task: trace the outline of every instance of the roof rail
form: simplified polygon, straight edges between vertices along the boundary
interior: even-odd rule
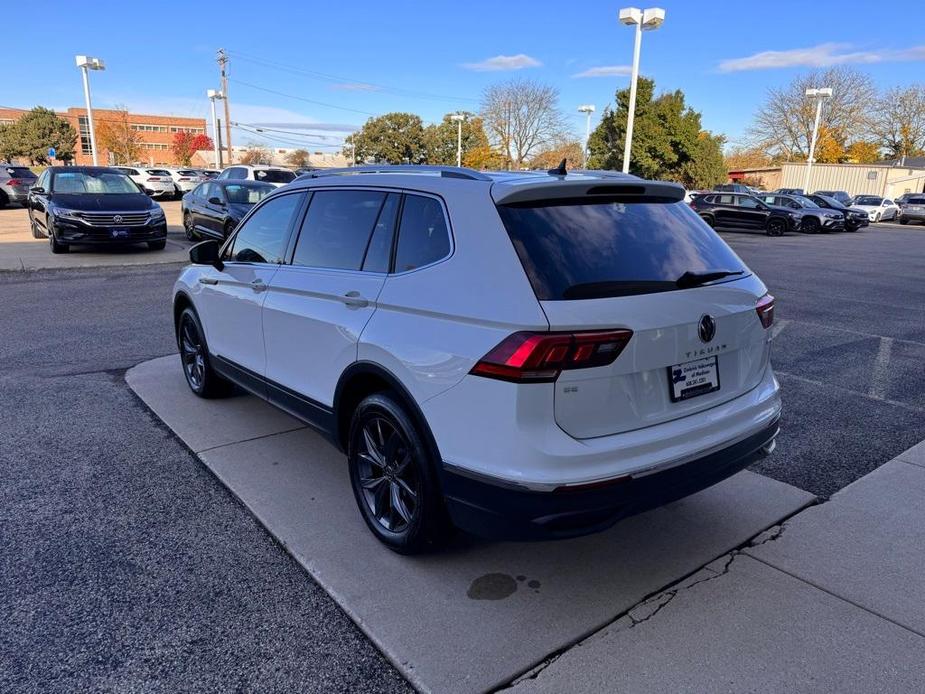
[[[318,170],[305,173],[298,177],[300,179],[317,178],[329,176],[360,174],[439,174],[441,177],[483,181],[493,181],[489,176],[475,170],[463,167],[418,165],[380,165],[378,166],[359,166]]]

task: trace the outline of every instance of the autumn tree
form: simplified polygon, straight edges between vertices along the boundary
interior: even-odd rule
[[[8,158],[23,157],[33,164],[48,164],[47,155],[49,148],[55,148],[57,159],[66,161],[74,159],[77,134],[74,128],[66,121],[56,115],[54,111],[43,107],[35,107],[14,123],[6,125],[0,135],[2,142],[0,149]]]
[[[254,143],[250,143],[246,149],[239,158],[239,163],[250,166],[264,164],[271,164],[272,156],[269,150],[264,146]]]
[[[925,149],[925,86],[920,84],[906,87],[895,87],[884,93],[877,101],[871,120],[870,131],[873,139],[893,157],[913,156],[922,154]]]
[[[131,127],[129,122],[128,111],[122,107],[117,107],[118,115],[102,120],[96,129],[97,144],[101,151],[108,151],[115,164],[127,164],[138,161],[141,149],[141,137],[139,132]]]
[[[652,79],[640,78],[638,82],[634,132],[630,160],[630,171],[645,178],[675,180],[690,188],[706,188],[726,180],[726,169],[722,153],[724,137],[703,130],[700,113],[687,106],[684,95],[680,90],[655,96],[655,83]],[[607,106],[598,125],[589,138],[589,168],[618,170],[622,168],[629,100],[629,88],[616,92],[616,106]]]
[[[480,111],[488,137],[492,145],[505,154],[509,167],[520,168],[539,151],[562,139],[568,130],[565,119],[558,105],[559,93],[555,88],[532,80],[515,79],[487,87],[482,96]]]
[[[808,88],[830,87],[833,95],[823,101],[820,125],[841,148],[845,148],[846,142],[859,136],[869,128],[870,104],[874,103],[876,96],[872,80],[868,75],[846,66],[837,66],[824,70],[817,70],[802,74],[783,87],[769,89],[764,102],[756,114],[749,133],[755,144],[772,156],[785,160],[805,160],[808,156],[816,112],[817,100],[807,97],[805,93]]]
[[[859,140],[851,144],[847,149],[845,155],[845,161],[852,163],[863,164],[868,164],[876,162],[880,159],[880,147],[878,143],[870,141]]]
[[[548,170],[559,166],[563,159],[567,162],[565,167],[569,170],[583,168],[583,147],[580,141],[573,139],[563,139],[537,153],[529,162],[530,168],[538,170]]]
[[[310,153],[304,149],[296,149],[286,155],[285,160],[288,165],[294,168],[303,168],[308,166],[311,164],[310,157]]]
[[[773,165],[774,161],[763,149],[756,147],[742,146],[730,149],[724,157],[727,170],[765,168]]]
[[[446,114],[440,123],[428,125],[424,131],[425,142],[427,153],[427,163],[437,165],[457,165],[457,141],[460,130],[458,122],[452,119],[453,114]],[[481,118],[475,114],[467,112],[460,112],[464,119],[461,124],[461,150],[464,159],[471,150],[488,146],[488,141]]]
[[[424,127],[420,117],[412,113],[392,112],[382,116],[370,118],[360,129],[347,137],[343,151],[346,157],[353,156],[358,163],[367,161],[392,164],[423,164],[427,159]]]
[[[189,166],[193,156],[197,151],[213,149],[213,140],[203,133],[195,134],[188,132],[182,131],[174,134],[171,145],[171,150],[178,163],[182,166]]]
[[[463,166],[479,170],[496,170],[503,169],[507,164],[507,157],[497,150],[488,145],[474,148],[464,154],[462,161]]]

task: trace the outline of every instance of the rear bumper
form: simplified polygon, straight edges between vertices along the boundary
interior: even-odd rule
[[[444,469],[442,479],[447,506],[453,522],[462,529],[483,537],[507,540],[537,540],[573,537],[604,530],[622,519],[685,497],[721,481],[768,455],[779,429],[779,416],[767,425],[744,439],[712,453],[673,467],[639,476],[626,476],[595,485],[542,492],[511,486],[502,486],[458,469]]]

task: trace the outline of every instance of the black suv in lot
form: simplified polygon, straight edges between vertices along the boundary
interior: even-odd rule
[[[153,201],[124,173],[110,167],[50,167],[43,172],[29,192],[27,205],[32,233],[35,238],[48,237],[52,253],[66,253],[72,245],[121,245],[145,242],[151,250],[165,249],[167,229],[165,216],[161,207]]]
[[[799,215],[792,211],[767,204],[750,195],[734,193],[724,193],[715,192],[698,196],[689,204],[709,225],[717,229],[761,231],[770,236],[781,236],[795,227]]]

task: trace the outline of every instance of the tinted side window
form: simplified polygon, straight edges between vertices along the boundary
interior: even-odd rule
[[[386,197],[386,193],[375,191],[350,191],[340,190],[315,192],[302,225],[292,261],[294,265],[351,270],[360,270],[375,225]]]
[[[252,214],[239,230],[226,254],[227,259],[241,262],[264,263],[281,263],[285,252],[291,221],[303,198],[302,194],[291,194],[269,200]]]
[[[758,201],[748,196],[740,196],[738,199],[738,206],[745,208],[757,209],[761,205],[759,205]]]
[[[381,210],[369,243],[362,269],[369,272],[378,272],[385,273],[389,271],[392,245],[400,199],[399,194],[389,194]]]
[[[727,205],[732,205],[734,204],[732,195],[722,195],[718,197],[718,201],[717,199],[718,204]]]
[[[450,251],[449,235],[441,203],[437,199],[415,195],[406,195],[401,217],[394,272],[405,272],[437,261],[448,255]]]

